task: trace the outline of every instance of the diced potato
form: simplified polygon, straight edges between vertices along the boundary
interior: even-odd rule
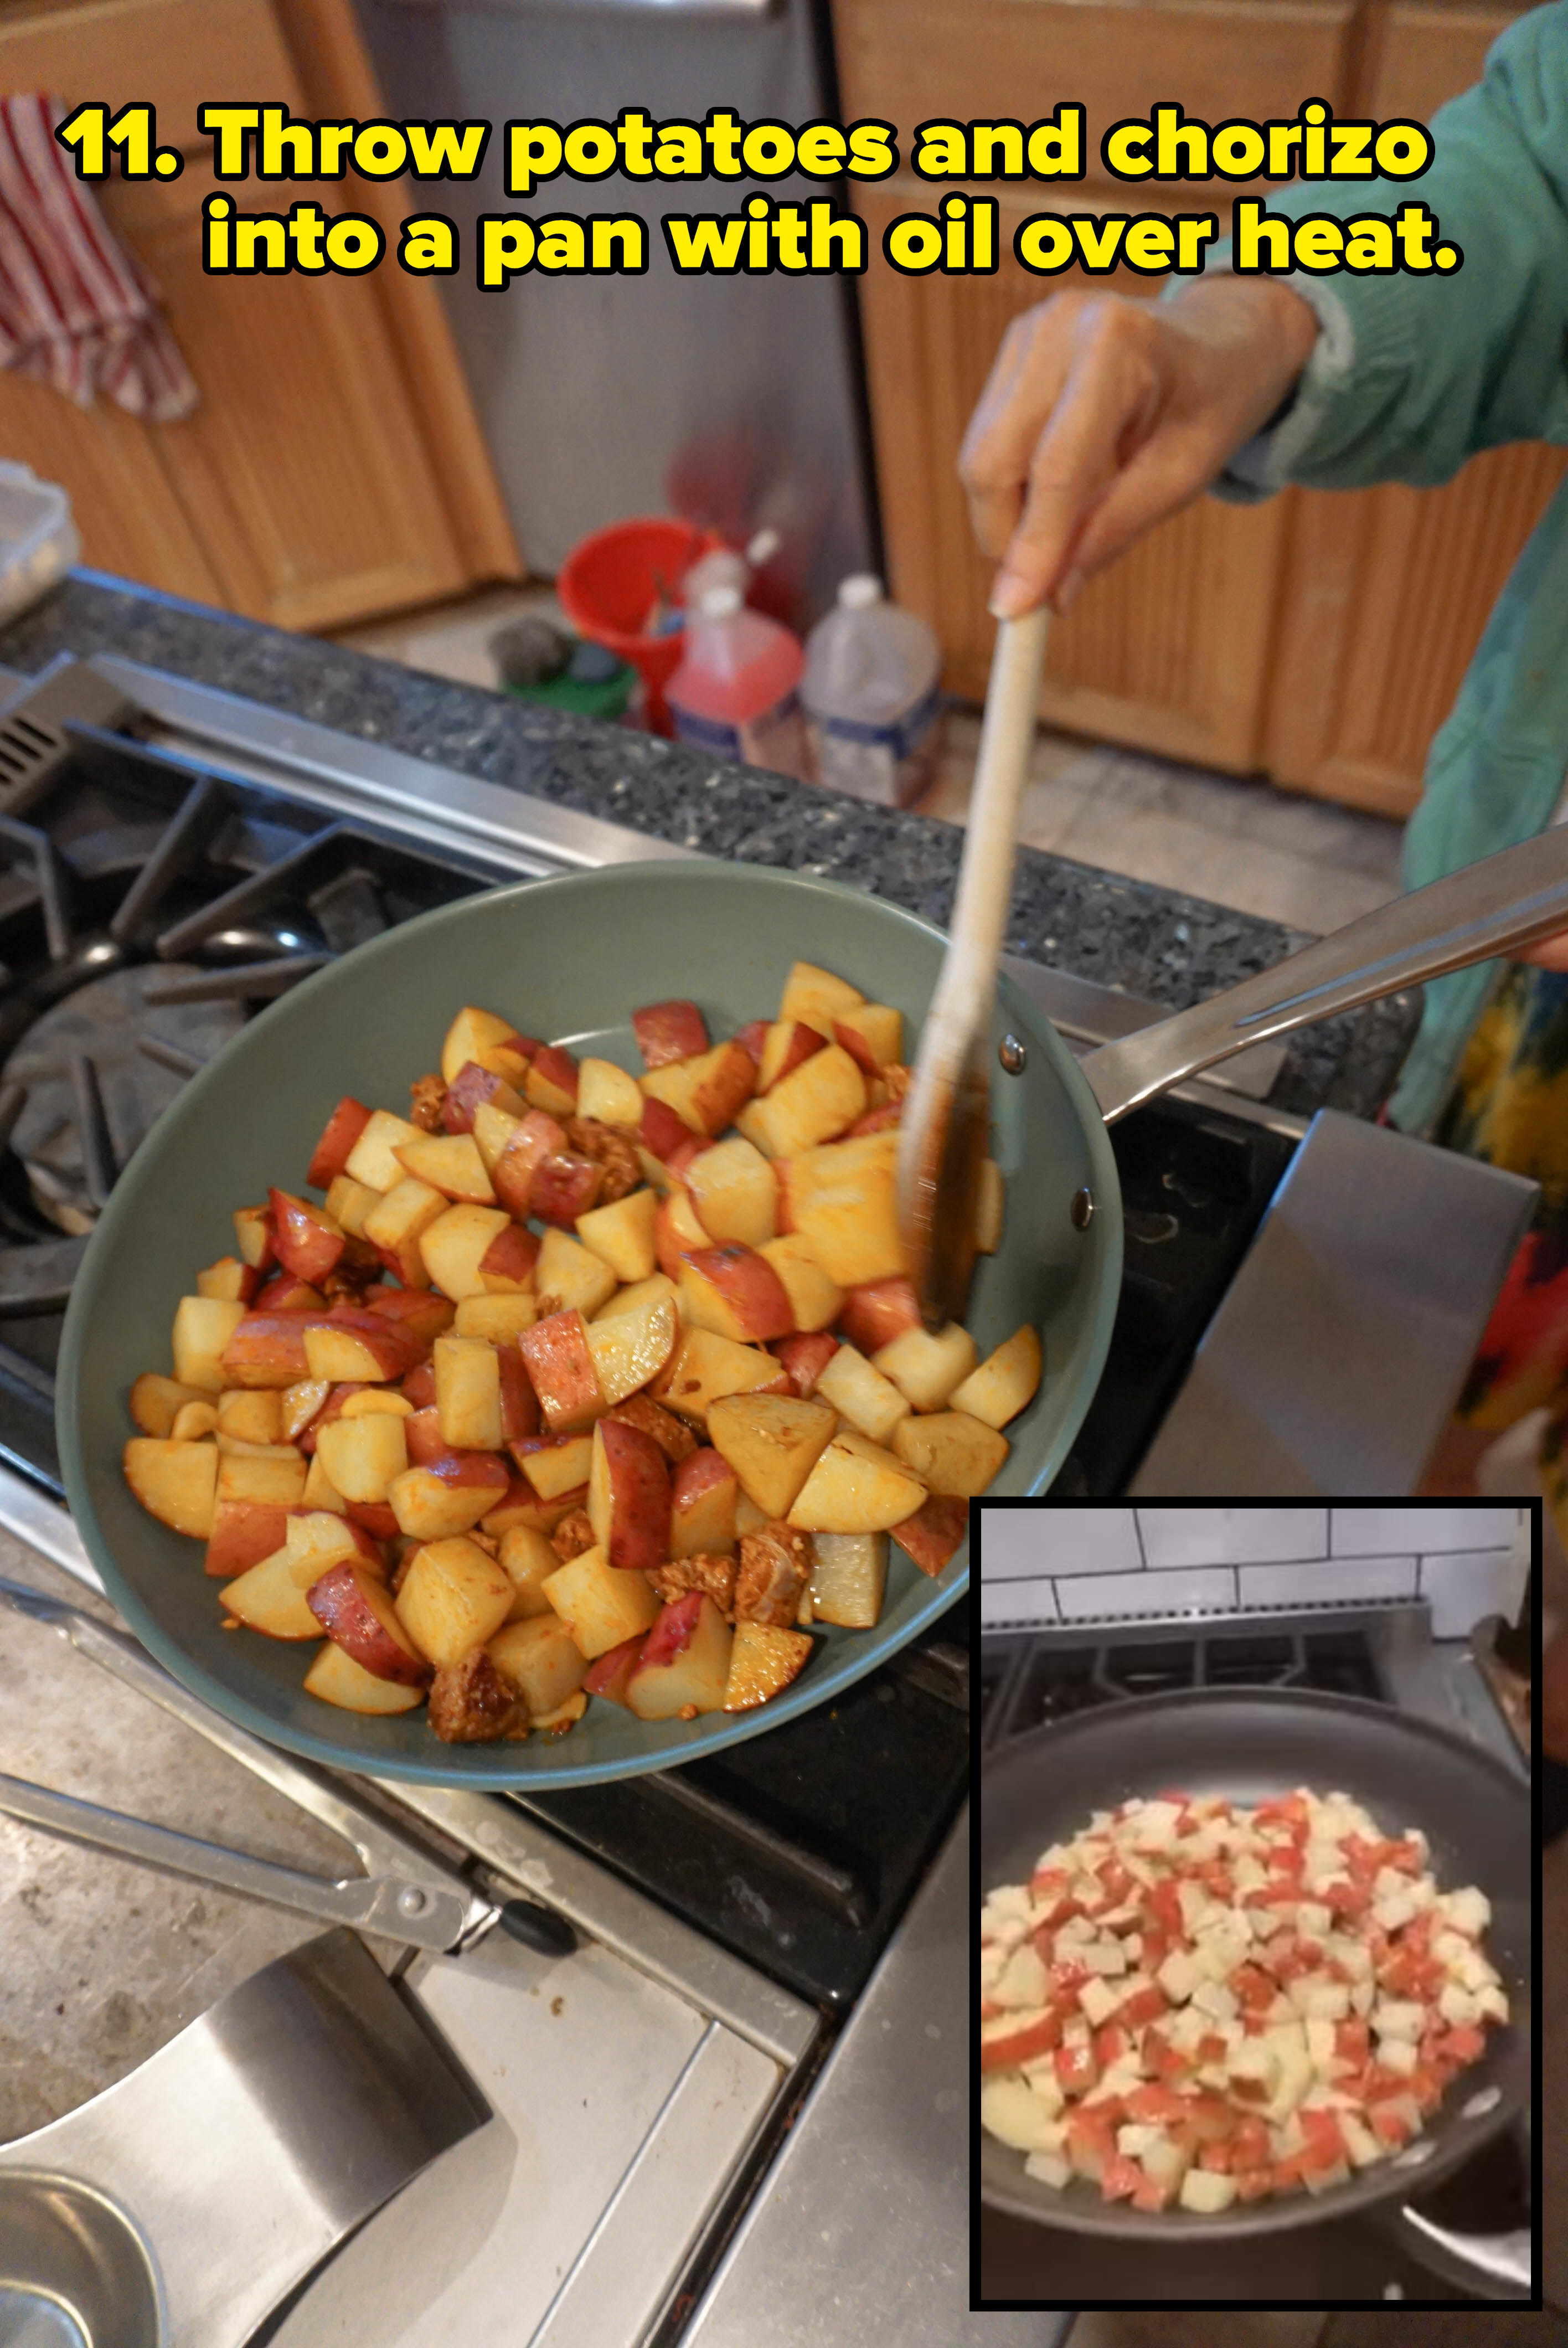
[[[985,2129],[1017,2150],[1030,2151],[1052,2147],[1060,2141],[1061,2130],[1046,2105],[1021,2078],[1004,2075],[983,2081],[980,2096],[980,2116]]]
[[[609,1564],[602,1548],[595,1547],[559,1567],[542,1586],[550,1606],[566,1624],[581,1653],[589,1661],[650,1628],[661,1611],[661,1601],[642,1572],[620,1570]]]
[[[564,1622],[552,1611],[549,1614],[507,1624],[487,1641],[486,1650],[500,1676],[526,1705],[531,1718],[538,1719],[552,1712],[582,1684],[589,1665]]]
[[[1043,1365],[1039,1333],[1026,1323],[965,1378],[949,1397],[950,1406],[999,1430],[1031,1402],[1039,1385]]]
[[[878,1067],[903,1061],[903,1014],[894,1006],[864,1003],[840,1010],[835,1016],[835,1030],[848,1029],[859,1038],[866,1053]],[[843,1034],[837,1034],[837,1041],[844,1043]]]
[[[431,1187],[451,1202],[489,1205],[495,1202],[495,1190],[473,1133],[420,1135],[415,1141],[397,1145],[395,1154],[408,1175]]]
[[[815,1563],[811,1585],[814,1619],[859,1630],[873,1627],[879,1618],[885,1593],[888,1552],[886,1531],[836,1532],[817,1530],[814,1536]]]
[[[903,1275],[905,1265],[897,1207],[897,1165],[899,1134],[893,1129],[825,1145],[789,1159],[787,1184],[790,1220],[794,1231],[826,1273],[843,1288],[851,1288]]]
[[[277,1390],[231,1389],[219,1395],[216,1408],[216,1427],[224,1433],[242,1440],[271,1445],[283,1441],[282,1411],[283,1395]]]
[[[555,1309],[576,1310],[587,1316],[608,1300],[617,1285],[618,1275],[603,1257],[563,1231],[551,1227],[544,1235],[535,1273],[536,1291],[540,1299],[556,1298]]]
[[[404,1169],[395,1153],[398,1146],[420,1138],[420,1129],[403,1118],[380,1109],[373,1112],[344,1163],[343,1171],[354,1181],[380,1193],[389,1191],[404,1178]]]
[[[770,1520],[784,1518],[835,1433],[835,1411],[825,1403],[774,1395],[739,1395],[715,1398],[707,1413],[710,1443],[734,1469],[742,1488]]]
[[[925,1487],[898,1459],[853,1430],[842,1429],[817,1461],[787,1517],[794,1528],[814,1532],[870,1532],[886,1530],[914,1513],[925,1498]]]
[[[169,1438],[134,1437],[126,1443],[123,1457],[124,1475],[131,1491],[147,1511],[177,1531],[203,1539],[210,1538],[213,1529],[219,1456],[213,1444],[181,1442]]]
[[[670,1364],[679,1340],[680,1323],[674,1302],[663,1295],[650,1298],[640,1309],[591,1321],[586,1326],[586,1340],[605,1403],[610,1408],[651,1382]]]
[[[845,1292],[821,1268],[806,1245],[797,1235],[789,1234],[765,1241],[758,1251],[778,1275],[785,1292],[797,1334],[825,1331],[836,1320],[845,1304]]]
[[[374,1202],[363,1218],[362,1237],[395,1261],[398,1277],[405,1287],[429,1287],[431,1276],[425,1262],[421,1241],[430,1227],[447,1213],[449,1202],[440,1190],[407,1174],[384,1194],[374,1194]]]
[[[404,1472],[408,1466],[404,1418],[391,1413],[331,1420],[321,1426],[316,1436],[317,1453],[333,1486],[345,1500],[366,1503],[385,1501],[394,1478]]]
[[[443,1045],[440,1067],[444,1082],[450,1086],[470,1060],[515,1086],[521,1083],[526,1073],[528,1056],[512,1022],[495,1013],[473,1006],[464,1006],[453,1020]]]
[[[582,1117],[615,1126],[636,1128],[641,1122],[644,1098],[636,1078],[616,1065],[590,1056],[579,1063],[577,1113]]]
[[[538,1300],[529,1293],[470,1294],[458,1301],[453,1323],[454,1334],[463,1337],[484,1338],[493,1344],[507,1344],[533,1326],[539,1317]]]
[[[652,1384],[651,1395],[668,1408],[698,1426],[705,1425],[711,1403],[725,1395],[787,1386],[787,1379],[776,1357],[761,1347],[742,1344],[705,1330],[689,1329],[683,1333],[670,1362]]]
[[[498,1561],[513,1585],[514,1593],[507,1622],[529,1620],[554,1612],[542,1585],[562,1562],[546,1534],[537,1529],[521,1525],[511,1528],[500,1539]]]
[[[241,1301],[189,1296],[180,1299],[174,1320],[172,1344],[175,1380],[182,1385],[206,1394],[217,1394],[234,1382],[222,1372],[221,1354],[247,1310]]]
[[[203,1399],[205,1390],[149,1371],[136,1378],[129,1392],[128,1406],[133,1421],[144,1435],[161,1438],[169,1437],[179,1409],[188,1403]]]
[[[837,1411],[850,1426],[876,1443],[886,1444],[899,1422],[911,1414],[908,1398],[854,1346],[844,1341],[818,1375],[816,1394]]]
[[[583,1244],[610,1269],[618,1282],[639,1282],[654,1275],[657,1261],[653,1230],[660,1200],[653,1189],[644,1187],[606,1206],[596,1208],[576,1218],[576,1230]],[[610,1300],[607,1294],[591,1307],[571,1298],[586,1314],[600,1309]],[[545,1293],[547,1282],[536,1267],[536,1285]],[[539,1258],[542,1268],[552,1234],[548,1234]]]
[[[737,1133],[702,1153],[686,1169],[684,1180],[694,1209],[708,1238],[716,1242],[733,1241],[759,1249],[775,1237],[777,1181],[773,1167],[754,1144]]]
[[[831,1037],[835,1020],[844,1017],[866,1001],[863,994],[850,983],[821,967],[804,961],[796,961],[788,974],[780,1002],[779,1017],[782,1021],[800,1020]]]
[[[210,1398],[188,1403],[181,1406],[169,1431],[172,1439],[182,1441],[199,1440],[215,1434],[218,1428],[218,1413],[216,1406]]]
[[[1216,2214],[1229,2208],[1237,2196],[1237,2185],[1234,2177],[1191,2167],[1183,2178],[1179,2198],[1182,2208],[1202,2214]]]
[[[438,1668],[459,1662],[472,1648],[488,1641],[508,1619],[515,1593],[511,1579],[497,1561],[464,1535],[425,1542],[415,1553],[395,1600],[398,1618],[422,1654]]]
[[[484,1339],[449,1334],[435,1340],[433,1360],[440,1434],[448,1445],[456,1449],[499,1450],[503,1441],[499,1358],[494,1346]]]
[[[797,1157],[845,1132],[866,1110],[866,1077],[856,1061],[842,1045],[831,1044],[783,1076],[770,1091],[749,1106],[742,1128],[751,1143],[771,1159]]]
[[[420,1234],[420,1250],[428,1276],[444,1295],[456,1303],[487,1293],[479,1266],[493,1240],[508,1226],[512,1218],[498,1209],[469,1204],[451,1205]]]
[[[425,1701],[425,1689],[375,1676],[329,1639],[322,1645],[302,1682],[304,1688],[319,1699],[351,1712],[385,1715],[414,1710]]]
[[[922,1326],[906,1330],[874,1354],[871,1365],[894,1384],[917,1411],[932,1413],[942,1410],[956,1388],[966,1379],[975,1365],[977,1349],[973,1339],[962,1325],[955,1322],[935,1335]]]
[[[592,1316],[584,1316],[599,1322],[641,1310],[649,1304],[668,1299],[673,1304],[677,1303],[678,1293],[675,1282],[669,1275],[658,1271],[647,1278],[620,1288]]]
[[[751,1097],[756,1071],[743,1045],[732,1039],[702,1055],[650,1068],[639,1081],[643,1094],[665,1102],[695,1132],[716,1137],[735,1121],[737,1110]]]
[[[897,1457],[919,1476],[932,1492],[971,1498],[984,1492],[1008,1457],[1009,1447],[1005,1437],[959,1410],[925,1416],[912,1416],[901,1420],[893,1431],[892,1447]]]
[[[772,1699],[796,1677],[809,1657],[814,1642],[800,1631],[742,1621],[735,1626],[723,1707],[727,1712],[748,1711]]]

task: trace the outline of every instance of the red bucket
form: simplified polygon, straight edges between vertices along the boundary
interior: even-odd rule
[[[668,736],[673,728],[663,693],[682,655],[683,632],[657,635],[643,633],[643,623],[661,591],[669,602],[679,602],[684,573],[700,556],[724,543],[719,534],[680,520],[651,517],[613,524],[584,539],[569,555],[557,579],[557,591],[569,620],[579,632],[637,667],[643,683],[649,728]]]

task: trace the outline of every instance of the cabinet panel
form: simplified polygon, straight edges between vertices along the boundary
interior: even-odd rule
[[[1171,519],[1087,588],[1071,613],[1052,627],[1041,713],[1054,723],[1243,772],[1258,763],[1266,654],[1286,499],[1245,510],[1204,499]],[[956,468],[961,437],[1009,319],[1041,297],[1041,284],[1006,255],[995,277],[907,279],[880,260],[880,238],[887,221],[930,193],[901,180],[856,199],[870,229],[873,255],[861,292],[882,511],[894,592],[932,623],[943,646],[948,689],[983,695],[993,628],[985,608],[993,568],[975,548]],[[1010,232],[1003,206],[1003,253]]]
[[[226,100],[287,103],[297,112],[302,104],[300,84],[266,0],[96,0],[96,5],[5,12],[0,18],[0,86],[8,91],[50,88],[70,108],[87,98],[102,98],[113,108],[131,98],[151,103],[157,111],[159,143],[210,152],[196,119],[199,105]]]

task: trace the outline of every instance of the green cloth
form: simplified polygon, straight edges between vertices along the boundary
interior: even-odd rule
[[[1458,271],[1379,277],[1292,275],[1286,282],[1313,304],[1323,327],[1290,412],[1233,466],[1233,490],[1245,494],[1294,481],[1317,489],[1357,489],[1392,479],[1426,487],[1447,481],[1474,452],[1517,440],[1568,444],[1568,0],[1553,0],[1521,17],[1493,44],[1481,81],[1433,116],[1434,161],[1415,181],[1298,182],[1269,191],[1271,212],[1392,213],[1406,198],[1423,200],[1465,257]],[[1412,889],[1538,832],[1549,823],[1568,774],[1568,481],[1537,525],[1495,607],[1455,705],[1429,750],[1422,799],[1407,829],[1402,877]],[[1429,984],[1422,1025],[1391,1104],[1395,1122],[1414,1132],[1429,1128],[1449,1089],[1459,1056],[1499,973],[1495,962]]]

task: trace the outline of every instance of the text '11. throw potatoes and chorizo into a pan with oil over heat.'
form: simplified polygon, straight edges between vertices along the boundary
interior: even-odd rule
[[[644,1074],[537,1041],[495,1013],[466,1006],[446,1034],[440,1072],[415,1079],[408,1117],[344,1097],[328,1120],[305,1176],[324,1204],[280,1188],[234,1211],[237,1251],[201,1272],[174,1317],[172,1376],[149,1371],[134,1385],[124,1474],[140,1503],[175,1530],[201,1539],[228,1622],[315,1647],[303,1686],[355,1713],[396,1714],[426,1702],[436,1735],[461,1743],[570,1727],[594,1694],[651,1722],[754,1709],[809,1670],[815,1623],[872,1628],[882,1608],[890,1537],[924,1573],[939,1574],[965,1538],[968,1496],[984,1491],[1009,1453],[1002,1427],[1030,1403],[1041,1375],[1038,1334],[1025,1325],[983,1362],[962,1326],[927,1333],[905,1273],[896,1211],[897,1124],[907,1079],[901,1014],[814,964],[795,964],[777,1015],[713,1045],[697,1005],[672,1000],[633,1014]],[[994,1163],[981,1196],[981,1249],[995,1250],[1003,1200]]]
[[[1454,2079],[1484,2054],[1488,2026],[1509,2022],[1508,1996],[1481,1943],[1491,1913],[1480,1889],[1439,1890],[1420,1833],[1390,1838],[1352,1798],[1300,1791],[1249,1807],[1182,1795],[1127,1801],[1041,1856],[1029,1885],[993,1889],[982,1908],[980,1983],[981,2119],[989,2133],[1027,2155],[1027,2173],[1052,2189],[1089,2179],[1107,2201],[1210,2214],[1292,2191],[1323,2192],[1394,2154],[1420,2132]]]

